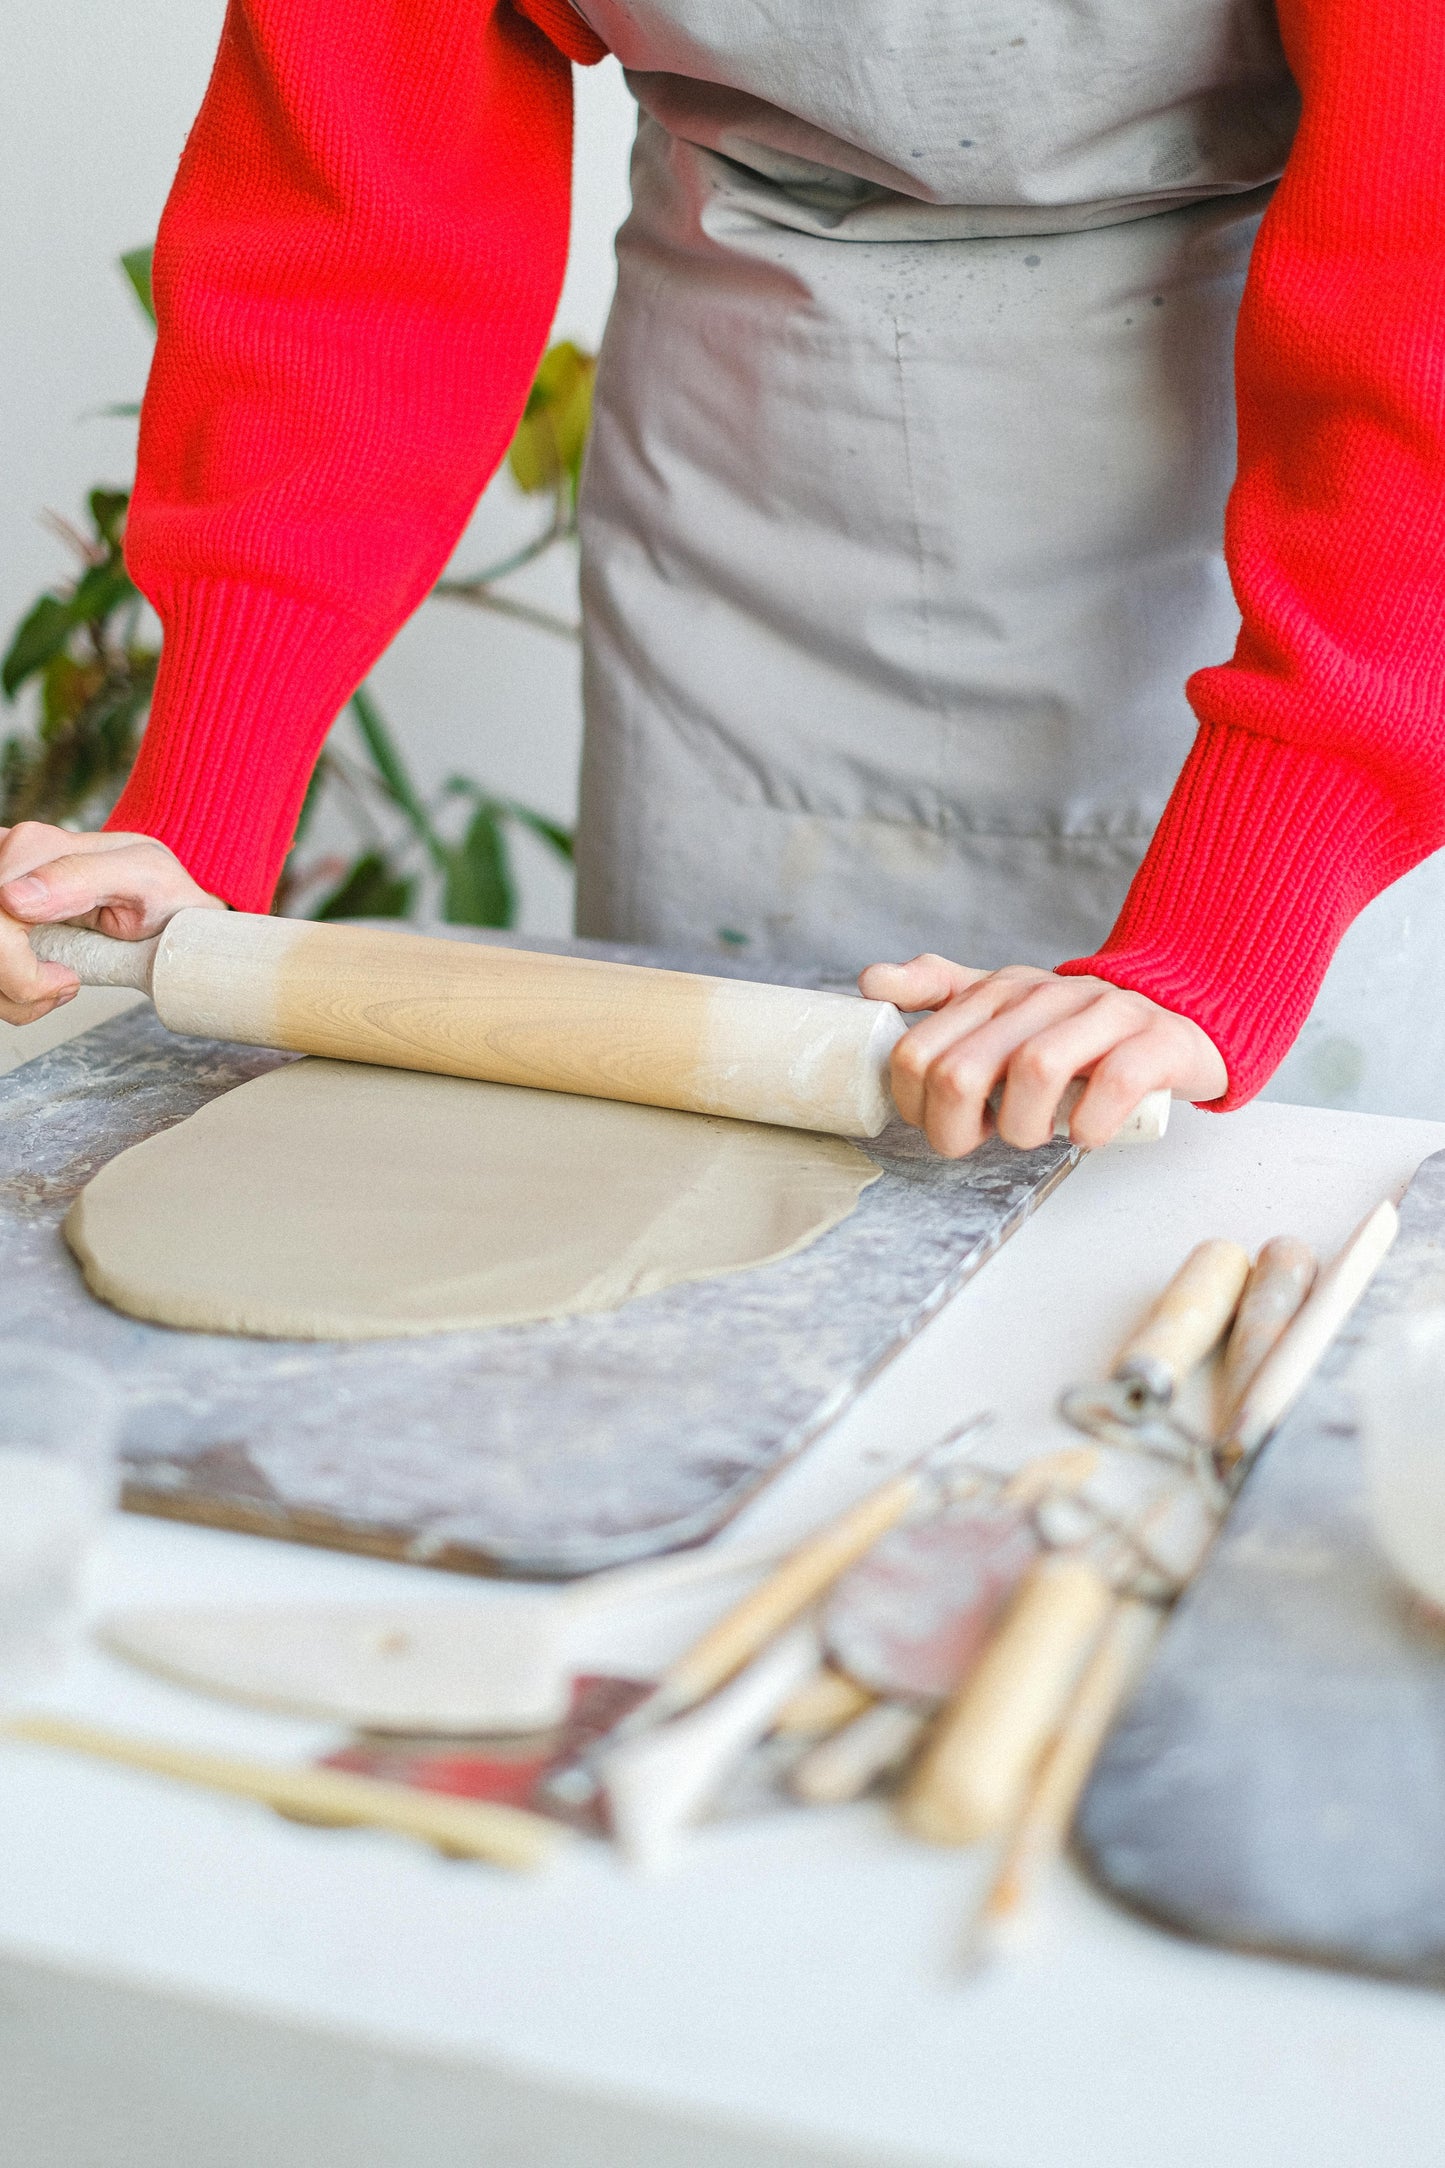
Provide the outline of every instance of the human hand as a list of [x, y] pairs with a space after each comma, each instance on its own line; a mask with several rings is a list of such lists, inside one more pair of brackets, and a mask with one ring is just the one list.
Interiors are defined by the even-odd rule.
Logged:
[[[1048, 1142], [1061, 1096], [1075, 1075], [1090, 1079], [1069, 1121], [1071, 1139], [1092, 1149], [1108, 1142], [1149, 1091], [1166, 1087], [1177, 1096], [1203, 1101], [1221, 1096], [1229, 1086], [1223, 1058], [1202, 1027], [1142, 996], [1093, 977], [1066, 977], [1022, 965], [984, 973], [927, 953], [903, 965], [873, 964], [858, 979], [862, 994], [909, 1011], [932, 1010], [896, 1044], [891, 1059], [891, 1088], [899, 1113], [945, 1157], [964, 1157], [996, 1128], [1005, 1142], [1025, 1149]], [[1003, 1086], [996, 1123], [986, 1103], [998, 1084]]]
[[24, 822], [0, 831], [0, 1020], [13, 1024], [33, 1022], [74, 997], [80, 982], [66, 967], [36, 959], [28, 941], [28, 926], [59, 921], [76, 922], [122, 940], [142, 940], [156, 933], [183, 907], [225, 908], [219, 900], [199, 887], [167, 846], [145, 835], [104, 832], [75, 834], [40, 822]]

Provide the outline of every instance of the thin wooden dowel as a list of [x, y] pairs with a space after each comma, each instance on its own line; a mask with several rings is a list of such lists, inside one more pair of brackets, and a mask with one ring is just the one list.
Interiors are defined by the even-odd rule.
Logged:
[[89, 1756], [222, 1793], [247, 1798], [297, 1818], [337, 1826], [365, 1826], [415, 1838], [447, 1852], [514, 1869], [533, 1869], [543, 1864], [566, 1837], [557, 1826], [535, 1814], [505, 1805], [465, 1800], [332, 1770], [296, 1769], [137, 1738], [59, 1716], [37, 1713], [10, 1717], [0, 1724], [0, 1735], [26, 1743]]

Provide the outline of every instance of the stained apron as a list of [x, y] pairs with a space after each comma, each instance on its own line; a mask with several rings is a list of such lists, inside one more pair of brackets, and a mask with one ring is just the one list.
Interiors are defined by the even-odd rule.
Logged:
[[590, 0], [581, 13], [622, 62], [641, 112], [581, 505], [585, 724], [577, 907], [582, 933], [842, 970], [931, 947], [983, 966], [1084, 953], [1106, 935], [1194, 734], [1183, 681], [1231, 651], [1238, 623], [1220, 545], [1234, 458], [1231, 340], [1250, 245], [1298, 115], [1269, 0]]

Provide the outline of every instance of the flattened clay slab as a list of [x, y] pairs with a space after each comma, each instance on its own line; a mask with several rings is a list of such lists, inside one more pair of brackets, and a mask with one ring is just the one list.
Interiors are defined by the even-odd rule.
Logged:
[[880, 1169], [842, 1139], [672, 1110], [330, 1060], [301, 1060], [254, 1079], [118, 1156], [92, 1178], [68, 1213], [64, 1231], [93, 1291], [130, 1315], [193, 1330], [308, 1339], [369, 1339], [480, 1328], [615, 1308], [643, 1294], [792, 1256], [847, 1216]]

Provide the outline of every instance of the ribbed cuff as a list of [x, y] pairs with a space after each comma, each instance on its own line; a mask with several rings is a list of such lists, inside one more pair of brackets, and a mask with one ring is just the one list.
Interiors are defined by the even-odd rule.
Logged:
[[1261, 1089], [1294, 1042], [1344, 930], [1370, 899], [1428, 852], [1380, 788], [1348, 762], [1229, 727], [1205, 724], [1201, 729], [1115, 927], [1098, 954], [1059, 965], [1063, 975], [1093, 975], [1138, 992], [1200, 1024], [1221, 1052], [1230, 1078], [1226, 1096], [1208, 1103], [1216, 1112], [1236, 1108]]
[[267, 589], [221, 580], [196, 580], [156, 599], [165, 639], [151, 715], [134, 769], [106, 827], [152, 834], [167, 844], [201, 886], [239, 909], [265, 912], [289, 848], [310, 776], [329, 727], [374, 658], [379, 640], [354, 622]]

